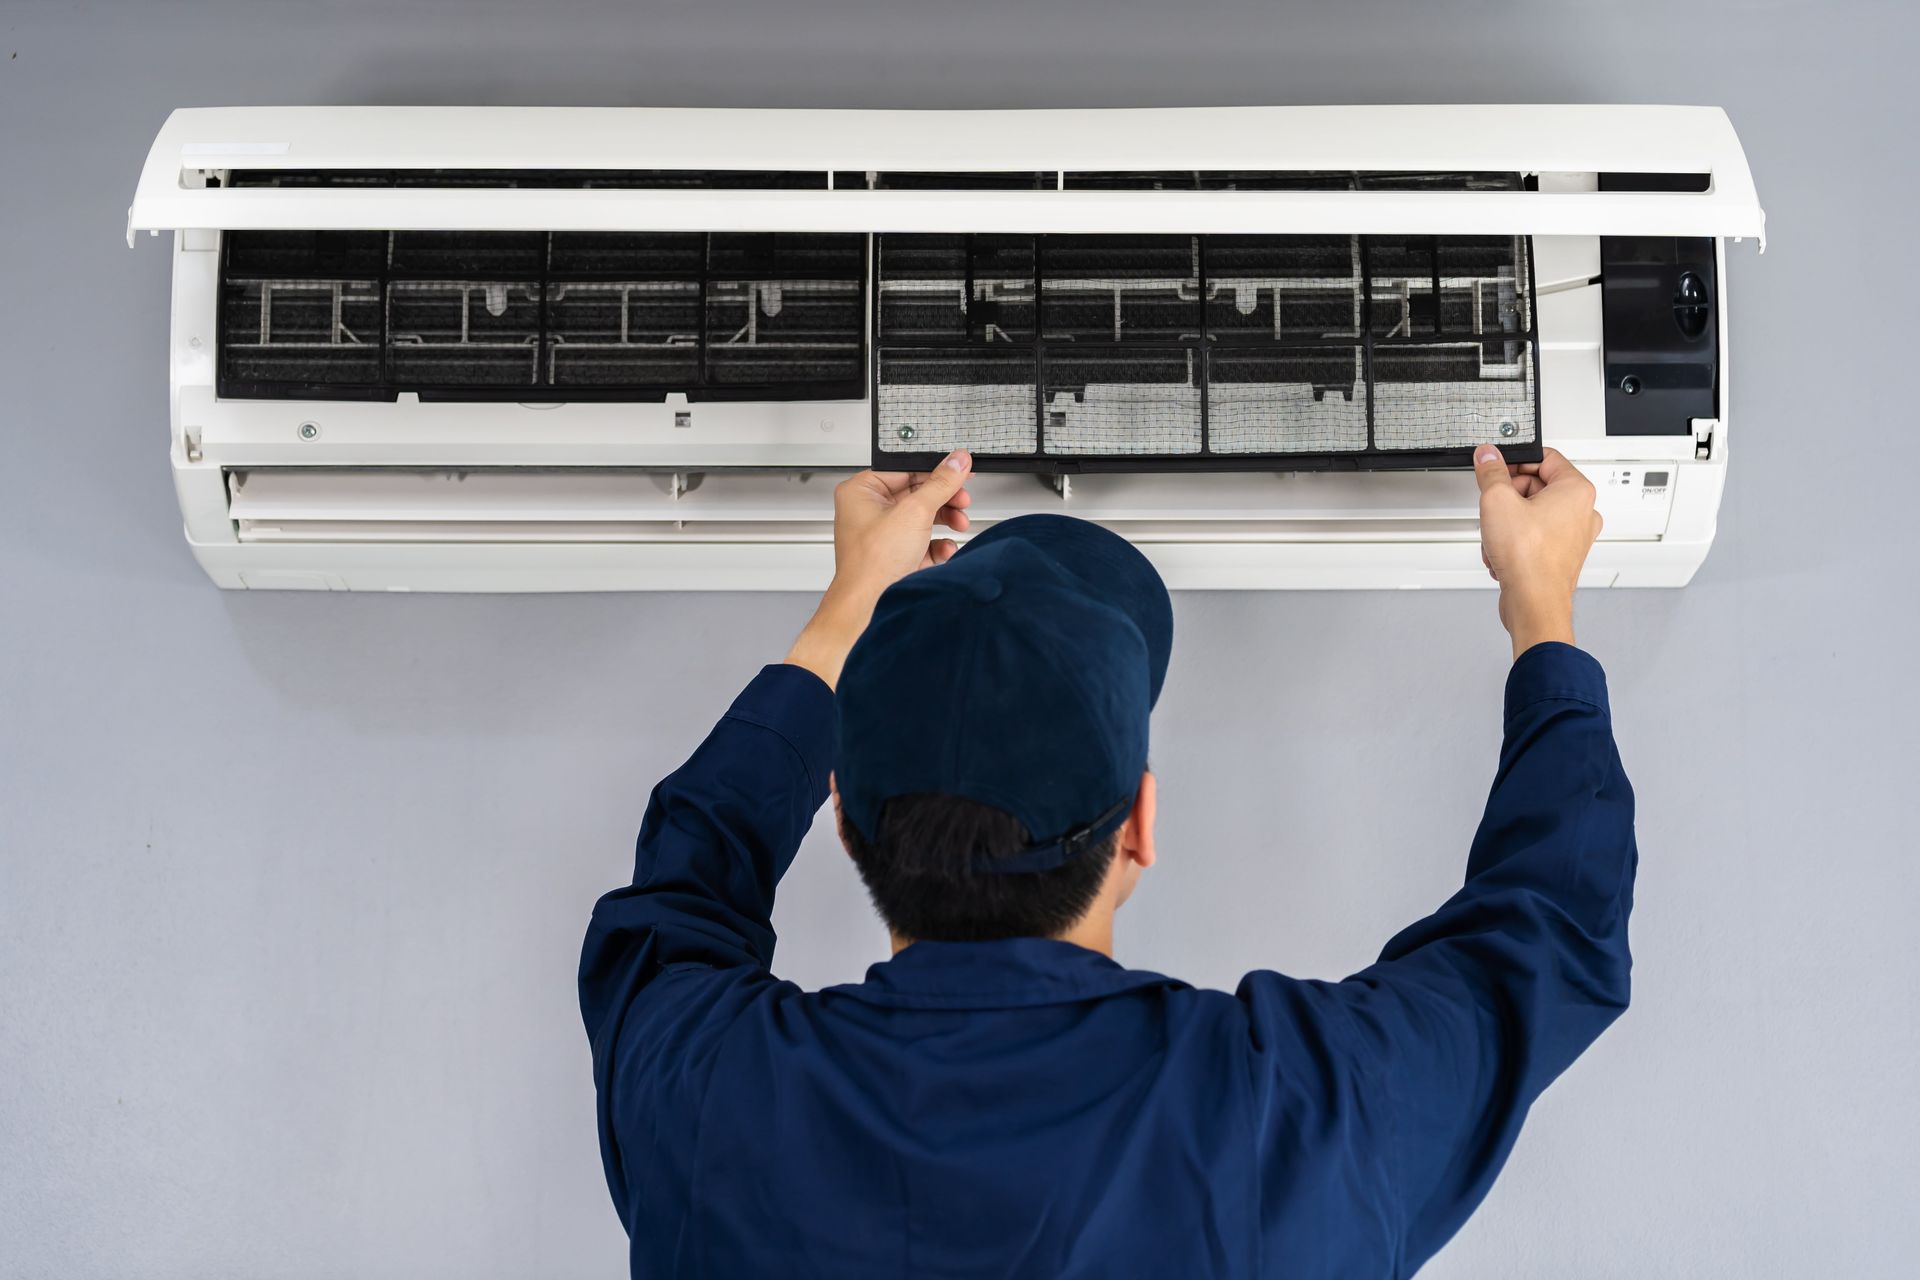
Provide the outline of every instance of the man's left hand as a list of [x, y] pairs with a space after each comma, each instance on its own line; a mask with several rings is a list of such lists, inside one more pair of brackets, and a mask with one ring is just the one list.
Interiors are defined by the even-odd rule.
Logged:
[[929, 473], [864, 471], [842, 482], [835, 490], [835, 589], [856, 591], [877, 600], [880, 593], [910, 572], [942, 562], [958, 548], [953, 539], [931, 537], [935, 525], [959, 532], [967, 531], [970, 496], [963, 488], [970, 474], [971, 456], [964, 449], [951, 454]]
[[958, 548], [953, 539], [932, 537], [936, 525], [958, 533], [967, 531], [970, 497], [964, 487], [971, 470], [971, 455], [963, 450], [953, 452], [929, 473], [863, 471], [841, 483], [835, 490], [835, 576], [812, 619], [796, 641], [785, 661], [812, 670], [831, 686], [835, 684], [847, 653], [867, 624], [880, 595], [895, 582], [916, 570], [945, 562]]

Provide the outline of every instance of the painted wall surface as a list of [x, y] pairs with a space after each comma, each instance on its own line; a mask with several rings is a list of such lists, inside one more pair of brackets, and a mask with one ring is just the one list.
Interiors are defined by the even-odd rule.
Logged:
[[[1920, 1248], [1916, 1007], [1916, 631], [1913, 253], [1915, 11], [1902, 0], [1276, 4], [1259, 0], [693, 3], [9, 3], [0, 4], [0, 1115], [0, 1273], [12, 1277], [564, 1277], [619, 1275], [625, 1245], [602, 1184], [572, 972], [590, 902], [623, 878], [643, 797], [809, 612], [799, 596], [365, 597], [217, 593], [183, 547], [165, 459], [168, 255], [162, 241], [122, 246], [123, 213], [150, 136], [173, 106], [279, 102], [947, 106], [1473, 101], [1669, 101], [1725, 104], [1743, 135], [1770, 215], [1771, 250], [1730, 252], [1736, 451], [1719, 544], [1692, 588], [1583, 598], [1581, 637], [1610, 669], [1620, 741], [1642, 803], [1635, 1008], [1543, 1101], [1485, 1208], [1426, 1274], [1436, 1277], [1896, 1277]], [[1155, 726], [1163, 859], [1122, 920], [1122, 959], [1215, 985], [1257, 966], [1338, 977], [1453, 887], [1494, 761], [1505, 650], [1490, 594], [1182, 595], [1174, 664]], [[808, 985], [856, 978], [884, 941], [823, 822], [782, 890], [780, 965]]]

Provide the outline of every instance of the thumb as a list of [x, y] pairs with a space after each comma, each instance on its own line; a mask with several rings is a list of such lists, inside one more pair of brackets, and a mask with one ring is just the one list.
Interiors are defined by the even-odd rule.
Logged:
[[930, 517], [949, 502], [964, 485], [970, 473], [972, 459], [968, 451], [963, 449], [952, 452], [925, 477], [914, 493], [915, 501], [922, 505]]
[[1474, 452], [1473, 461], [1476, 478], [1480, 491], [1484, 494], [1499, 486], [1510, 485], [1511, 478], [1503, 456], [1498, 447], [1491, 444], [1483, 444]]

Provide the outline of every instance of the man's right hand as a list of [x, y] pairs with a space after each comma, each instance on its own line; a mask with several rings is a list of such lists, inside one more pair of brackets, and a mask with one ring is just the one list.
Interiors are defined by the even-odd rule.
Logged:
[[1508, 465], [1497, 447], [1487, 443], [1475, 451], [1474, 466], [1480, 490], [1480, 522], [1483, 560], [1500, 587], [1499, 613], [1511, 636], [1515, 659], [1536, 644], [1553, 640], [1573, 644], [1573, 597], [1579, 573], [1603, 523], [1594, 506], [1594, 485], [1555, 449], [1544, 449], [1541, 463]]

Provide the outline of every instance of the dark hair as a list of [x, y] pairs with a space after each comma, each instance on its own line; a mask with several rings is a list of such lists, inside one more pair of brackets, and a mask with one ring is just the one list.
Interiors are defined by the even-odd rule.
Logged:
[[1120, 836], [1118, 830], [1057, 868], [1039, 873], [1000, 873], [981, 869], [976, 863], [1014, 854], [1032, 843], [1030, 833], [1016, 817], [996, 807], [960, 797], [926, 793], [893, 798], [882, 809], [875, 840], [869, 842], [850, 822], [840, 824], [847, 846], [879, 914], [895, 933], [912, 940], [977, 941], [1026, 936], [1054, 937], [1066, 931], [1089, 911], [1105, 878]]

